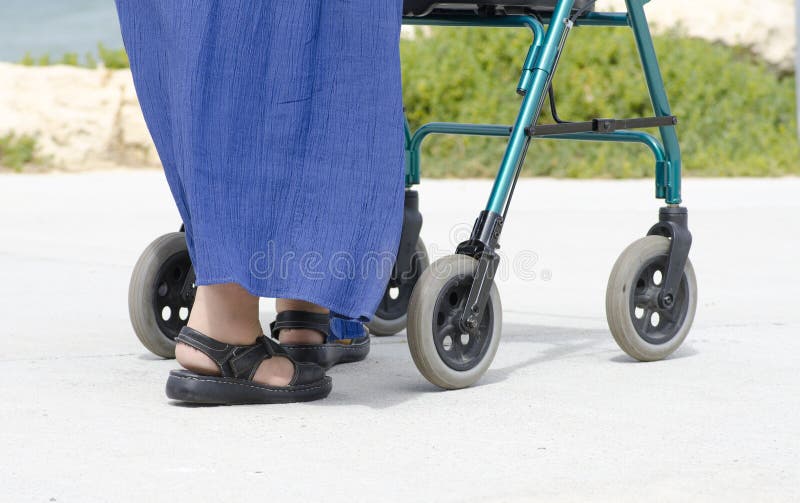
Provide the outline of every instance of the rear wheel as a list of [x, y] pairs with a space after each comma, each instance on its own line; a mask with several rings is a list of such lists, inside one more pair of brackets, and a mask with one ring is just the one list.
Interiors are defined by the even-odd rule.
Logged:
[[130, 282], [128, 299], [129, 315], [135, 333], [144, 346], [153, 353], [164, 358], [175, 358], [175, 339], [181, 328], [187, 324], [194, 300], [195, 291], [193, 266], [189, 255], [184, 233], [176, 232], [164, 235], [153, 241], [144, 251], [134, 267]]
[[411, 270], [406, 272], [399, 284], [389, 284], [376, 312], [367, 326], [371, 334], [379, 336], [387, 336], [394, 335], [406, 329], [408, 306], [414, 288], [423, 272], [429, 265], [429, 259], [424, 242], [419, 237], [416, 247], [415, 254], [412, 260]]

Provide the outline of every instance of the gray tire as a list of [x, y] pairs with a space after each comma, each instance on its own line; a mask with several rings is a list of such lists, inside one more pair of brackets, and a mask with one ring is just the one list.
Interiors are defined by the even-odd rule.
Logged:
[[691, 262], [687, 261], [673, 308], [668, 311], [657, 306], [656, 297], [666, 266], [670, 243], [668, 238], [661, 236], [648, 236], [634, 242], [623, 251], [612, 269], [606, 292], [606, 312], [609, 329], [620, 348], [633, 358], [643, 362], [662, 360], [678, 349], [687, 337], [695, 315], [697, 303], [697, 287], [695, 274]]
[[[390, 336], [401, 332], [406, 329], [408, 304], [411, 293], [419, 277], [430, 265], [426, 247], [423, 240], [419, 237], [416, 247], [417, 260], [416, 265], [415, 278], [398, 288], [392, 289], [388, 287], [380, 306], [371, 320], [367, 325], [370, 333], [377, 336]], [[397, 304], [392, 306], [393, 302]]]
[[[489, 299], [481, 325], [478, 330], [467, 334], [463, 333], [455, 322], [463, 311], [478, 262], [471, 257], [463, 255], [451, 255], [436, 261], [423, 273], [414, 290], [409, 304], [407, 333], [410, 352], [417, 367], [424, 377], [434, 384], [445, 389], [457, 389], [469, 387], [480, 379], [491, 365], [500, 342], [502, 326], [502, 306], [496, 285], [492, 285]], [[447, 341], [450, 337], [449, 350]]]
[[179, 295], [180, 286], [187, 281], [193, 281], [194, 274], [192, 270], [184, 233], [175, 232], [161, 236], [153, 241], [144, 251], [134, 267], [129, 285], [128, 304], [130, 319], [134, 332], [145, 348], [156, 355], [166, 358], [175, 358], [175, 337], [180, 328], [186, 324], [193, 302], [193, 296], [187, 298]]

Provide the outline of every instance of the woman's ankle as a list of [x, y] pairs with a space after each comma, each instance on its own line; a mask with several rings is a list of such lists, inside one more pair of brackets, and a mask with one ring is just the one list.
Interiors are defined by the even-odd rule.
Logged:
[[[290, 383], [295, 371], [294, 365], [288, 358], [278, 356], [262, 361], [253, 377], [253, 381], [260, 384], [275, 386], [286, 386]], [[190, 371], [201, 375], [214, 376], [221, 375], [220, 369], [207, 355], [185, 344], [178, 343], [176, 347], [176, 359], [181, 366]]]
[[[325, 341], [325, 336], [316, 330], [306, 329], [282, 329], [279, 334], [279, 339], [282, 344], [295, 345], [308, 345], [323, 344]], [[302, 311], [321, 314], [328, 314], [329, 310], [327, 308], [305, 301], [293, 299], [276, 299], [276, 311], [279, 313], [286, 311]]]
[[246, 323], [237, 322], [233, 320], [218, 320], [212, 323], [190, 319], [187, 326], [217, 341], [234, 345], [251, 345], [264, 333], [259, 321]]
[[177, 343], [175, 350], [175, 356], [178, 363], [187, 370], [203, 375], [211, 375], [216, 376], [220, 375], [220, 370], [216, 364], [206, 355], [194, 348], [182, 343]]
[[280, 331], [279, 337], [281, 344], [294, 345], [310, 345], [323, 344], [325, 341], [325, 336], [316, 330], [306, 329], [284, 329]]
[[251, 295], [238, 284], [223, 284], [198, 287], [194, 305], [188, 321], [188, 326], [217, 341], [237, 345], [251, 345], [263, 333], [258, 316], [259, 299]]
[[303, 311], [322, 314], [328, 314], [329, 310], [322, 306], [305, 301], [294, 299], [277, 298], [276, 301], [276, 311], [279, 313], [285, 311]]

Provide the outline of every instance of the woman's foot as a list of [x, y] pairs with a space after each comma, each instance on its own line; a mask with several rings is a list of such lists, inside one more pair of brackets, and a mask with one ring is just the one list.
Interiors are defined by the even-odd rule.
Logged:
[[[326, 369], [338, 364], [361, 361], [368, 355], [370, 348], [370, 338], [360, 323], [350, 322], [336, 318], [336, 323], [333, 322], [327, 309], [310, 303], [296, 300], [279, 299], [276, 304], [278, 314], [275, 321], [270, 326], [272, 337], [279, 341], [288, 354], [296, 361], [314, 363]], [[340, 333], [332, 333], [333, 324], [340, 328], [349, 328], [345, 331], [348, 337], [342, 339]], [[356, 332], [348, 327], [348, 323], [356, 323], [359, 329], [358, 337], [351, 337]]]
[[[181, 330], [175, 341], [197, 350], [216, 364], [220, 375], [201, 374], [187, 370], [172, 370], [166, 384], [167, 397], [178, 401], [201, 404], [227, 405], [292, 403], [316, 400], [326, 397], [332, 389], [332, 380], [319, 365], [294, 361], [279, 344], [265, 336], [259, 336], [252, 345], [236, 345], [219, 342], [185, 325]], [[283, 386], [262, 384], [257, 381], [259, 372], [265, 368], [264, 363], [283, 358], [294, 367], [292, 378]]]
[[[229, 344], [244, 346], [253, 344], [263, 333], [258, 317], [258, 306], [259, 298], [251, 295], [238, 284], [231, 283], [198, 287], [188, 326], [217, 341]], [[258, 383], [273, 386], [287, 386], [294, 375], [294, 364], [286, 357], [276, 356], [262, 362], [257, 370], [253, 380]], [[217, 364], [199, 350], [182, 343], [177, 343], [175, 352], [178, 363], [186, 369], [202, 375], [219, 376], [220, 370]]]
[[[326, 336], [316, 330], [304, 328], [289, 328], [280, 330], [278, 337], [281, 343], [285, 345], [316, 345], [325, 343]], [[321, 306], [300, 300], [288, 299], [276, 299], [276, 311], [279, 313], [286, 311], [302, 311], [319, 314], [329, 314], [329, 310]]]
[[252, 296], [236, 283], [198, 287], [195, 303], [187, 326], [181, 329], [176, 340], [176, 359], [186, 370], [171, 371], [166, 386], [166, 393], [169, 398], [183, 402], [209, 404], [267, 404], [300, 402], [321, 399], [328, 395], [332, 388], [331, 380], [320, 366], [295, 360], [278, 343], [263, 335], [258, 316], [258, 297]]

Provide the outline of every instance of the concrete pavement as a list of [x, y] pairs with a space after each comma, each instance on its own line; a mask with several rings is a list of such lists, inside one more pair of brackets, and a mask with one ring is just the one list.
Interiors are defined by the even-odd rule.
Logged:
[[[166, 374], [176, 363], [151, 357], [138, 343], [127, 321], [127, 284], [132, 266], [145, 245], [160, 233], [176, 230], [180, 222], [160, 171], [0, 176], [0, 452], [0, 501], [232, 501], [436, 501], [800, 501], [800, 285], [800, 179], [688, 179], [684, 186], [695, 243], [691, 255], [698, 277], [700, 299], [695, 326], [683, 348], [666, 362], [635, 364], [616, 347], [605, 325], [603, 302], [607, 276], [619, 252], [657, 220], [657, 208], [650, 181], [570, 181], [527, 179], [520, 181], [502, 241], [505, 265], [499, 283], [505, 310], [504, 339], [492, 368], [476, 388], [440, 393], [416, 372], [403, 335], [373, 340], [373, 352], [365, 363], [333, 369], [334, 391], [326, 401], [299, 405], [203, 408], [171, 405], [162, 393]], [[448, 253], [468, 229], [489, 194], [489, 181], [425, 181], [420, 190], [425, 223], [422, 233], [434, 258]], [[271, 320], [271, 303], [263, 302], [263, 321]]]

